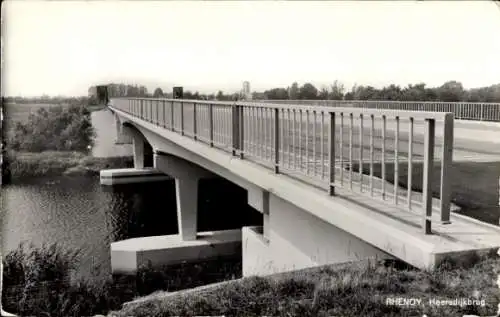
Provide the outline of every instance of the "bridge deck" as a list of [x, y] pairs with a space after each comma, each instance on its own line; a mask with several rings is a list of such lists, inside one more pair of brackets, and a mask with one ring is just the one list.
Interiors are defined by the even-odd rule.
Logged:
[[[260, 117], [256, 120], [244, 121], [243, 149], [245, 160], [237, 159], [226, 152], [232, 152], [231, 120], [227, 110], [222, 107], [214, 112], [214, 120], [217, 124], [213, 131], [214, 148], [209, 146], [209, 129], [198, 122], [196, 126], [197, 141], [193, 140], [194, 121], [190, 124], [187, 106], [183, 114], [186, 118], [183, 123], [184, 135], [179, 132], [181, 125], [174, 124], [175, 131], [165, 128], [167, 124], [138, 118], [114, 108], [118, 115], [145, 129], [149, 130], [213, 163], [228, 169], [237, 175], [269, 191], [328, 222], [379, 247], [383, 250], [418, 266], [419, 259], [407, 259], [408, 255], [402, 254], [406, 248], [416, 248], [421, 250], [425, 256], [437, 258], [443, 255], [458, 254], [462, 252], [500, 247], [500, 227], [490, 225], [456, 214], [451, 215], [452, 224], [439, 224], [438, 214], [433, 215], [433, 235], [422, 235], [422, 194], [389, 184], [380, 178], [364, 176], [346, 169], [363, 155], [363, 161], [372, 154], [371, 164], [375, 164], [384, 158], [382, 143], [385, 138], [385, 161], [392, 162], [397, 151], [397, 162], [404, 165], [409, 143], [402, 120], [397, 138], [393, 131], [387, 131], [384, 139], [381, 135], [381, 129], [374, 120], [374, 134], [366, 127], [361, 128], [353, 118], [352, 136], [345, 132], [340, 138], [340, 121], [336, 125], [336, 167], [335, 182], [345, 184], [336, 188], [336, 197], [328, 196], [324, 189], [328, 187], [328, 160], [326, 154], [328, 134], [327, 122], [315, 121], [281, 121], [289, 133], [282, 133], [280, 152], [280, 174], [275, 174], [271, 171], [274, 153], [271, 117]], [[458, 123], [455, 127], [455, 140], [460, 140], [466, 147], [465, 152], [489, 156], [494, 160], [500, 149], [491, 145], [496, 144], [496, 139], [488, 140], [489, 146], [479, 145], [479, 149], [470, 147], [478, 147], [477, 136], [482, 130], [472, 124]], [[414, 124], [412, 163], [424, 150], [419, 144], [419, 125]], [[372, 198], [371, 189], [375, 192], [385, 186], [385, 200], [394, 201], [393, 189], [397, 191], [399, 204], [386, 204], [384, 200]], [[403, 247], [399, 251], [385, 249], [389, 237], [401, 241]], [[366, 149], [370, 135], [374, 136], [373, 148]], [[491, 130], [494, 136], [500, 130], [493, 124]], [[411, 193], [411, 207], [408, 206], [407, 193]], [[438, 140], [436, 154], [438, 162], [440, 153]], [[351, 147], [340, 146], [340, 140]], [[349, 190], [351, 179], [355, 190]], [[436, 133], [439, 140], [439, 129], [438, 125]], [[360, 182], [363, 189], [360, 196]], [[377, 233], [383, 237], [377, 239]], [[341, 167], [341, 162], [348, 163]], [[435, 201], [434, 206], [440, 203]]]

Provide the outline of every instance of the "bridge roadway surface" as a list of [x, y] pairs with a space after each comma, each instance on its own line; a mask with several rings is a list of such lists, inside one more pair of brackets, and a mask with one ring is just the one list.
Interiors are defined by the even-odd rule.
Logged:
[[[245, 157], [250, 160], [239, 160], [193, 140], [189, 140], [193, 123], [186, 119], [184, 123], [185, 136], [122, 112], [117, 112], [119, 116], [133, 122], [142, 129], [152, 131], [188, 150], [232, 171], [242, 177], [262, 188], [272, 187], [272, 191], [280, 197], [332, 224], [368, 242], [375, 237], [376, 232], [399, 232], [395, 237], [407, 236], [406, 241], [433, 254], [457, 253], [500, 246], [500, 228], [455, 213], [451, 215], [452, 224], [444, 225], [439, 223], [438, 214], [433, 212], [433, 235], [421, 235], [422, 214], [416, 208], [410, 212], [403, 206], [390, 205], [380, 200], [338, 187], [336, 204], [317, 187], [325, 187], [322, 158], [325, 162], [327, 132], [329, 128], [324, 128], [323, 153], [319, 150], [321, 141], [321, 133], [314, 137], [308, 136], [309, 146], [315, 140], [314, 150], [305, 151], [306, 129], [304, 123], [301, 135], [302, 145], [294, 147], [288, 129], [284, 130], [283, 139], [284, 150], [282, 154], [285, 170], [288, 159], [293, 167], [293, 161], [302, 160], [301, 166], [307, 170], [307, 161], [316, 154], [316, 160], [309, 172], [301, 175], [290, 173], [293, 178], [274, 174], [266, 169], [260, 169], [249, 161], [261, 163], [264, 156], [270, 158], [273, 154], [271, 133], [264, 137], [262, 126], [273, 121], [261, 117], [259, 121], [247, 117], [245, 123]], [[489, 161], [500, 161], [500, 124], [488, 123], [455, 121], [454, 133], [455, 139], [454, 160]], [[225, 109], [220, 109], [218, 114], [214, 108], [214, 138], [218, 146], [224, 150], [230, 150], [231, 142], [231, 115], [224, 115]], [[359, 232], [363, 226], [344, 226], [337, 214], [346, 209], [348, 217], [356, 217], [358, 221], [369, 222], [373, 232]], [[399, 149], [403, 158], [408, 145], [405, 133], [407, 124], [401, 119]], [[414, 152], [417, 157], [422, 155], [420, 146], [423, 135], [418, 132], [421, 126], [415, 122]], [[391, 124], [388, 119], [387, 126], [387, 152], [394, 154], [394, 137]], [[198, 139], [207, 142], [208, 130], [198, 118], [197, 131]], [[326, 203], [331, 202], [337, 207], [329, 214], [326, 210], [315, 211], [314, 203]], [[368, 121], [362, 133], [365, 137], [363, 156], [369, 158], [369, 141]], [[379, 160], [381, 155], [380, 137], [375, 143], [375, 152]], [[437, 121], [436, 128], [437, 143], [442, 135], [442, 125]], [[353, 130], [353, 148], [357, 144], [360, 128]], [[413, 192], [412, 200], [417, 204], [421, 197], [419, 193]], [[252, 136], [255, 131], [261, 141], [254, 141]], [[346, 129], [343, 140], [345, 144], [349, 140]], [[185, 118], [189, 118], [189, 111], [187, 106], [184, 111]], [[380, 129], [375, 121], [376, 135], [380, 135]], [[353, 160], [358, 159], [357, 150], [353, 150]], [[345, 162], [347, 149], [344, 149], [343, 159]], [[398, 189], [398, 195], [407, 191]], [[439, 156], [439, 144], [435, 155]], [[247, 167], [254, 172], [246, 172]], [[344, 120], [344, 124], [348, 125], [348, 120]], [[434, 201], [433, 205], [437, 205], [439, 201]], [[366, 240], [366, 234], [372, 238]], [[313, 124], [309, 123], [310, 131]], [[336, 133], [340, 136], [338, 127]], [[287, 121], [283, 125], [287, 127]]]

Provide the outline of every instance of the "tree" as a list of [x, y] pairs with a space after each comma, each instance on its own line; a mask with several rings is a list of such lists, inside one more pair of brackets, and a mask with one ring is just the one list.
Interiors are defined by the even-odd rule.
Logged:
[[318, 99], [318, 91], [316, 87], [310, 83], [306, 83], [300, 88], [299, 93], [299, 99], [304, 100], [313, 100]]
[[193, 94], [191, 91], [187, 90], [183, 92], [183, 99], [194, 99]]
[[379, 96], [377, 89], [371, 86], [358, 86], [353, 93], [354, 93], [354, 99], [357, 100], [374, 100], [378, 99], [378, 94]]
[[260, 92], [254, 92], [256, 91], [252, 92], [252, 100], [261, 100], [266, 99], [266, 97], [264, 93]]
[[355, 98], [355, 93], [357, 89], [357, 85], [355, 83], [349, 92], [345, 94], [344, 99], [347, 100], [354, 100]]
[[390, 86], [382, 88], [379, 95], [380, 100], [401, 100], [402, 98], [402, 90], [399, 86], [392, 84]]
[[148, 91], [146, 87], [144, 86], [140, 86], [138, 89], [138, 93], [139, 97], [147, 97], [148, 93]]
[[328, 99], [335, 100], [340, 100], [344, 99], [344, 85], [340, 83], [336, 80], [330, 87], [331, 89], [328, 95]]
[[290, 88], [289, 87], [288, 98], [291, 100], [298, 100], [299, 98], [299, 90], [298, 83], [296, 82], [294, 82]]
[[153, 97], [157, 98], [162, 97], [163, 97], [163, 93], [162, 89], [158, 87], [158, 88], [155, 89], [153, 95]]
[[216, 98], [216, 100], [221, 101], [222, 101], [226, 100], [226, 96], [224, 94], [220, 89], [217, 93]]
[[265, 98], [265, 99], [272, 100], [279, 100], [288, 99], [288, 93], [286, 89], [282, 88], [274, 88], [270, 90], [264, 92]]
[[415, 85], [410, 84], [402, 90], [402, 95], [400, 100], [411, 101], [423, 101], [427, 100], [427, 95], [425, 85], [424, 83], [419, 83]]
[[319, 91], [318, 95], [318, 99], [323, 100], [327, 100], [329, 96], [329, 92], [327, 88], [323, 86], [321, 90]]
[[437, 93], [439, 100], [446, 102], [453, 102], [460, 101], [463, 99], [465, 91], [464, 90], [463, 86], [460, 82], [454, 81], [449, 81], [445, 83], [442, 86], [437, 89]]

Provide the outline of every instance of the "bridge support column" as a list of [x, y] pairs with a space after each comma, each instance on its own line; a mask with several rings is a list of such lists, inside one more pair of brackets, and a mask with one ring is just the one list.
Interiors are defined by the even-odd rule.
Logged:
[[197, 218], [198, 208], [197, 204], [198, 198], [198, 193], [199, 179], [184, 179], [176, 178], [175, 181], [176, 198], [178, 226], [179, 234], [183, 241], [187, 241], [196, 240], [197, 236]]
[[197, 239], [198, 189], [200, 179], [214, 177], [213, 174], [189, 162], [177, 157], [171, 155], [154, 153], [154, 167], [162, 172], [175, 178], [177, 213], [179, 235], [183, 241], [191, 241]]
[[115, 119], [116, 135], [115, 144], [131, 144], [132, 142], [132, 137], [128, 132], [127, 134], [126, 129], [122, 124], [119, 118], [115, 114]]
[[143, 169], [145, 166], [145, 151], [144, 140], [140, 134], [134, 133], [132, 140], [133, 146], [133, 150], [134, 168], [139, 169]]

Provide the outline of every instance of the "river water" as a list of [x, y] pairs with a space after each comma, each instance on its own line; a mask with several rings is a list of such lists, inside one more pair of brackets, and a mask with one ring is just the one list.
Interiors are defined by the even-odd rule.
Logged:
[[[74, 177], [55, 175], [40, 178], [36, 178], [19, 183], [14, 180], [12, 184], [2, 187], [0, 201], [0, 227], [1, 249], [3, 254], [14, 249], [21, 243], [40, 245], [55, 243], [68, 250], [80, 250], [78, 275], [90, 278], [110, 276], [110, 243], [122, 239], [137, 237], [178, 233], [175, 202], [175, 189], [173, 181], [145, 184], [123, 185], [108, 187], [100, 186], [98, 178], [79, 176]], [[233, 228], [246, 224], [255, 225], [262, 223], [262, 216], [246, 204], [246, 191], [224, 180], [211, 180], [200, 183], [199, 206], [199, 230], [219, 230]], [[130, 147], [114, 145], [115, 132], [114, 119], [107, 111], [93, 112], [93, 123], [97, 133], [96, 144], [92, 154], [99, 156], [125, 155], [130, 153]]]

